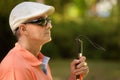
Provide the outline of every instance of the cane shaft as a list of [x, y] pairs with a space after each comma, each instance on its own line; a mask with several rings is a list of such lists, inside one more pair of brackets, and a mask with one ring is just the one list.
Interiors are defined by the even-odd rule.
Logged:
[[[82, 57], [83, 51], [83, 44], [82, 40], [78, 39], [76, 39], [76, 45], [77, 53], [76, 51], [77, 55], [77, 59], [80, 59], [78, 58]], [[81, 73], [80, 75], [76, 75], [76, 80], [83, 80], [83, 77]], [[79, 63], [75, 65], [76, 67]]]

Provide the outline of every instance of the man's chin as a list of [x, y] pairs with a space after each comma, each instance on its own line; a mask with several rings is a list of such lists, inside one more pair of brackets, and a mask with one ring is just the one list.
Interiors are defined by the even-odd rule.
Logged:
[[53, 39], [51, 38], [48, 39], [44, 42], [47, 43], [51, 41]]

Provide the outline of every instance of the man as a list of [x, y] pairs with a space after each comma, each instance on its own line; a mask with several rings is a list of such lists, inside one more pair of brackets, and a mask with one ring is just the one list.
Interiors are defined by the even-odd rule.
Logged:
[[[54, 12], [54, 7], [39, 3], [35, 2], [23, 2], [19, 4], [11, 11], [11, 12], [9, 21], [11, 30], [12, 30], [13, 34], [17, 37], [18, 41], [16, 43], [14, 48], [10, 50], [8, 54], [6, 56], [2, 61], [0, 65], [0, 80], [52, 80], [51, 72], [49, 67], [48, 62], [50, 58], [43, 55], [40, 51], [43, 45], [48, 42], [51, 41], [51, 34], [50, 30], [52, 27], [50, 19], [47, 17]], [[87, 66], [85, 61], [85, 57], [80, 57], [80, 59], [78, 60], [74, 60], [72, 61], [70, 66], [71, 72], [71, 76], [70, 74], [69, 80], [76, 80], [76, 75], [80, 75], [81, 73], [84, 77], [88, 72], [88, 66]], [[76, 67], [75, 69], [75, 66], [77, 64], [78, 64]]]

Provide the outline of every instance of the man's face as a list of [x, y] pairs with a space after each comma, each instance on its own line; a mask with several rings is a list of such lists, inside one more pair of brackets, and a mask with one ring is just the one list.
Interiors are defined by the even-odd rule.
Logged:
[[[39, 42], [41, 44], [47, 43], [47, 42], [51, 41], [51, 33], [50, 28], [51, 30], [52, 26], [50, 22], [49, 22], [45, 25], [44, 26], [37, 23], [29, 23], [25, 24], [26, 26], [26, 37], [34, 42], [35, 41]], [[35, 18], [37, 19], [32, 19], [34, 20], [41, 19], [39, 18]], [[45, 16], [44, 18], [46, 18]], [[42, 16], [42, 18], [43, 18], [43, 17]]]

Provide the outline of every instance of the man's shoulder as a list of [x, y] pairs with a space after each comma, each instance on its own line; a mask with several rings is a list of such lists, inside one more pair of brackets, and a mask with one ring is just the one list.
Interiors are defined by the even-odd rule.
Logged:
[[10, 50], [6, 56], [4, 58], [0, 64], [0, 68], [5, 69], [18, 68], [22, 68], [26, 66], [28, 64], [25, 64], [25, 62], [23, 58], [18, 54], [16, 54], [20, 52], [13, 51], [15, 50], [13, 49], [11, 50]]

